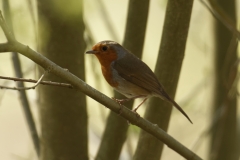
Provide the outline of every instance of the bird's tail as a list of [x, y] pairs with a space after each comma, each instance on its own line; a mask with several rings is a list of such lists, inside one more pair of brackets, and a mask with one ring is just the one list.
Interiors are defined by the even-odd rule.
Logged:
[[161, 96], [159, 97], [169, 102], [177, 109], [190, 121], [190, 123], [194, 124], [193, 123], [191, 120], [181, 107], [171, 98], [165, 93], [164, 96]]

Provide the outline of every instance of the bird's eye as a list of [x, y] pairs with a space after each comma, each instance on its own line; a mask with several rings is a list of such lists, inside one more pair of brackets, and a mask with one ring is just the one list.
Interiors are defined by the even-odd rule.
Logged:
[[103, 46], [102, 49], [102, 51], [107, 51], [108, 47], [107, 46]]

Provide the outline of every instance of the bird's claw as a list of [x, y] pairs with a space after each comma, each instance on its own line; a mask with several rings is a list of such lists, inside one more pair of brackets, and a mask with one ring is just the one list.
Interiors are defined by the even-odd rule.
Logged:
[[113, 97], [112, 98], [112, 99], [120, 104], [122, 104], [131, 100], [130, 98], [128, 99], [117, 99]]
[[119, 115], [121, 115], [123, 106], [122, 105], [120, 101], [118, 101], [120, 100], [113, 97], [111, 98], [118, 103], [120, 107], [119, 110]]
[[113, 97], [112, 98], [113, 100], [119, 103], [118, 99], [117, 99]]

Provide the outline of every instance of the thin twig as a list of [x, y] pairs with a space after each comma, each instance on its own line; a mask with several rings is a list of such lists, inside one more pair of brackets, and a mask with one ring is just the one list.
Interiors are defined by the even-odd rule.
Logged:
[[[226, 63], [231, 63], [230, 61], [234, 55], [235, 56], [236, 56], [238, 45], [238, 40], [237, 42], [235, 36], [233, 36], [232, 41], [231, 39], [230, 45], [228, 49], [227, 56], [225, 61], [225, 67], [223, 68], [227, 68], [226, 66], [231, 66], [229, 73], [229, 78], [227, 83], [226, 81], [226, 85], [228, 89], [228, 96], [230, 99], [234, 98], [237, 94], [237, 87], [239, 80], [239, 74], [238, 69], [240, 61], [240, 59], [239, 58], [235, 60], [236, 61], [232, 64], [229, 64], [229, 65]], [[225, 72], [226, 74], [226, 71]]]
[[203, 0], [199, 0], [208, 10], [215, 18], [222, 22], [222, 24], [226, 26], [238, 39], [239, 41], [240, 39], [240, 33], [237, 29], [234, 23], [227, 15], [219, 6], [218, 8], [218, 5], [212, 1], [209, 2], [214, 3], [214, 5], [211, 5], [216, 7], [212, 8]]
[[102, 15], [104, 21], [108, 30], [112, 37], [115, 41], [119, 41], [119, 39], [117, 33], [114, 28], [109, 16], [110, 14], [107, 13], [107, 10], [104, 5], [102, 0], [98, 0], [97, 2], [98, 2], [100, 10], [100, 12]]
[[0, 89], [4, 89], [19, 90], [25, 90], [34, 89], [39, 85], [43, 78], [46, 72], [47, 71], [45, 71], [36, 83], [36, 84], [30, 87], [8, 87], [0, 85]]
[[[72, 89], [74, 88], [71, 84], [56, 82], [46, 81], [42, 81], [38, 84], [46, 85], [55, 86], [64, 87]], [[39, 82], [37, 80], [29, 79], [20, 78], [10, 77], [0, 76], [0, 79], [4, 79], [9, 80], [17, 81], [26, 82], [35, 83]]]
[[2, 11], [0, 9], [0, 24], [5, 35], [8, 41], [8, 42], [12, 42], [15, 41], [15, 37], [14, 36], [10, 30], [11, 29], [8, 29], [7, 23], [5, 21], [2, 15]]
[[35, 38], [37, 46], [38, 48], [38, 30], [36, 20], [34, 17], [35, 16], [34, 13], [34, 7], [32, 1], [33, 0], [27, 0], [27, 3], [31, 18], [32, 22], [33, 22], [33, 26], [35, 34]]
[[[1, 105], [2, 101], [6, 90], [3, 90], [0, 95], [0, 107]], [[4, 82], [5, 85], [7, 82]]]

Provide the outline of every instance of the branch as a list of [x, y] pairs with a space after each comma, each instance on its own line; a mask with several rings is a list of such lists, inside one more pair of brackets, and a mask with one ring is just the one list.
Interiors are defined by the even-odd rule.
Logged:
[[[68, 88], [73, 89], [73, 86], [71, 84], [56, 82], [46, 81], [42, 81], [38, 84], [46, 85], [55, 86], [64, 87]], [[39, 82], [37, 80], [29, 79], [20, 78], [10, 77], [0, 76], [0, 79], [4, 79], [9, 80], [17, 81], [26, 82], [35, 83]]]
[[1, 86], [0, 84], [0, 89], [5, 89], [20, 90], [25, 90], [34, 89], [39, 85], [42, 80], [44, 76], [46, 71], [45, 71], [39, 79], [34, 86], [28, 87], [11, 87]]
[[[33, 50], [27, 46], [24, 45], [15, 40], [7, 27], [3, 18], [2, 14], [0, 12], [0, 26], [2, 27], [5, 34], [8, 38], [9, 42], [5, 44], [0, 44], [0, 52], [3, 52], [3, 50], [6, 52], [18, 52], [23, 55], [32, 60], [36, 63], [41, 66], [46, 70], [62, 78], [70, 83], [79, 90], [108, 108], [117, 113], [121, 112], [120, 116], [128, 120], [131, 124], [135, 124], [161, 141], [187, 159], [196, 160], [200, 160], [201, 158], [169, 135], [157, 126], [142, 118], [137, 116], [134, 112], [130, 110], [123, 106], [121, 106], [110, 98], [96, 90], [74, 75], [54, 63], [42, 55]], [[1, 49], [2, 46], [5, 49]]]
[[8, 41], [11, 42], [15, 41], [14, 35], [13, 34], [7, 26], [7, 24], [4, 19], [2, 15], [2, 11], [0, 9], [0, 23], [2, 24], [0, 24], [3, 31]]

